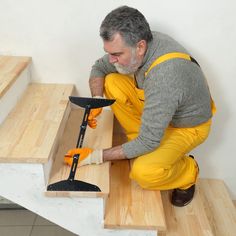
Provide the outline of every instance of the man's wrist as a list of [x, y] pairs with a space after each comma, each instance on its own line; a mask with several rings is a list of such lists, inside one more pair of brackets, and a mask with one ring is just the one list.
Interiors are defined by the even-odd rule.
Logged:
[[103, 162], [115, 160], [120, 160], [127, 159], [127, 158], [124, 153], [121, 145], [119, 146], [118, 146], [110, 148], [103, 150]]

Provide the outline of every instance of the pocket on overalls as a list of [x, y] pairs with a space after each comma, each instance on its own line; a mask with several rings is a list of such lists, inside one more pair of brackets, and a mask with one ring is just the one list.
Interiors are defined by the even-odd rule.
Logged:
[[139, 99], [139, 100], [144, 102], [145, 100], [144, 90], [142, 89], [138, 89], [140, 88], [135, 87], [135, 90], [137, 95]]

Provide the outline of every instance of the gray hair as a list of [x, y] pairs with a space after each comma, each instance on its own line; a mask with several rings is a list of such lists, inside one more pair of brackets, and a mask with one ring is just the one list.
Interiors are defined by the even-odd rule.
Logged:
[[105, 18], [102, 23], [100, 27], [100, 35], [104, 41], [111, 41], [116, 33], [119, 33], [123, 38], [126, 44], [132, 47], [136, 45], [140, 40], [144, 40], [148, 42], [152, 41], [153, 37], [148, 23], [143, 14], [136, 9], [126, 6], [122, 6], [110, 12]]

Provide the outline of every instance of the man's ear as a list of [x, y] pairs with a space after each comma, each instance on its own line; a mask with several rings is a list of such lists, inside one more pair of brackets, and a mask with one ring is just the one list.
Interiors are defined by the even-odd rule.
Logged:
[[137, 44], [137, 52], [139, 56], [143, 56], [146, 52], [147, 48], [147, 42], [144, 40], [140, 40]]

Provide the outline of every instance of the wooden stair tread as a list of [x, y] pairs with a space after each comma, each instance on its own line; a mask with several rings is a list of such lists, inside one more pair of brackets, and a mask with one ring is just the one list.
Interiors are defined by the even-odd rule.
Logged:
[[[52, 169], [49, 181], [49, 185], [50, 184], [61, 181], [61, 180], [65, 180], [69, 177], [70, 168], [63, 163], [63, 158], [66, 152], [70, 149], [75, 148], [79, 134], [80, 126], [82, 119], [84, 111], [83, 109], [72, 109], [68, 118], [62, 138], [59, 144], [59, 148], [55, 155]], [[91, 165], [85, 166], [78, 168], [76, 174], [75, 179], [96, 185], [101, 189], [101, 192], [86, 192], [76, 191], [72, 192], [68, 191], [67, 192], [59, 191], [47, 191], [45, 194], [52, 197], [59, 196], [67, 196], [90, 197], [106, 197], [109, 193], [109, 174], [110, 164], [111, 163], [107, 162], [100, 165]], [[83, 144], [83, 147], [89, 147], [95, 149], [100, 149], [107, 148], [111, 147], [112, 141], [113, 119], [113, 115], [111, 111], [103, 109], [102, 114], [98, 118], [98, 124], [96, 129], [92, 129], [87, 127]]]
[[127, 229], [139, 229], [156, 230], [165, 231], [166, 227], [165, 220], [160, 191], [151, 191], [142, 189], [136, 182], [130, 180], [129, 176], [130, 168], [130, 164], [128, 160], [123, 160], [125, 161], [113, 162], [111, 166], [110, 175], [111, 186], [110, 193], [106, 204], [105, 219], [104, 228]]
[[[112, 229], [141, 229], [165, 231], [166, 227], [165, 218], [163, 210], [162, 201], [160, 191], [150, 191], [141, 189], [135, 182], [129, 179], [129, 174], [131, 163], [127, 160], [116, 162], [112, 162], [110, 173], [110, 193], [106, 203], [105, 216], [104, 227]], [[120, 145], [126, 141], [126, 136], [123, 130], [115, 117], [114, 121], [113, 134], [113, 146]]]
[[214, 236], [220, 236], [224, 235], [231, 236], [236, 236], [236, 210], [233, 203], [225, 184], [223, 180], [209, 179], [200, 179], [199, 184], [199, 188], [201, 199], [204, 205], [213, 233]]
[[164, 211], [166, 215], [167, 229], [166, 236], [190, 236], [188, 235], [197, 236], [201, 235], [212, 236], [220, 236], [225, 235], [232, 236], [236, 235], [236, 211], [224, 185], [223, 181], [219, 180], [200, 179], [196, 186], [196, 191], [195, 196], [193, 200], [190, 204], [186, 206], [181, 208], [172, 206], [170, 202], [170, 197], [171, 191], [161, 191], [163, 201]]
[[46, 84], [36, 84], [30, 84], [21, 98], [2, 124], [0, 126], [0, 162], [15, 162], [22, 163], [26, 162], [35, 163], [44, 163], [48, 162], [52, 149], [55, 144], [62, 120], [65, 119], [66, 112], [69, 108], [69, 103], [68, 96], [72, 94], [74, 85]]
[[21, 73], [29, 64], [31, 62], [31, 58], [29, 57], [9, 56], [0, 56], [0, 98], [6, 93], [9, 88], [10, 88], [17, 78]]

